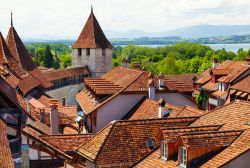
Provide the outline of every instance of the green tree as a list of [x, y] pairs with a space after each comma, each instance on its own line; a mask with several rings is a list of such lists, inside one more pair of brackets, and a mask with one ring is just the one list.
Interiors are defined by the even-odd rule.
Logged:
[[48, 68], [54, 67], [53, 66], [54, 63], [53, 62], [53, 55], [51, 51], [51, 49], [49, 45], [46, 45], [45, 49], [44, 58], [44, 66]]

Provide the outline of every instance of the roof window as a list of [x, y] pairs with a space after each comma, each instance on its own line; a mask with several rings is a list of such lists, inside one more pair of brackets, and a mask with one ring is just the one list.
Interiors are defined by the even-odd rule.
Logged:
[[150, 138], [148, 138], [146, 142], [147, 146], [150, 150], [153, 150], [155, 147], [155, 145], [152, 139]]

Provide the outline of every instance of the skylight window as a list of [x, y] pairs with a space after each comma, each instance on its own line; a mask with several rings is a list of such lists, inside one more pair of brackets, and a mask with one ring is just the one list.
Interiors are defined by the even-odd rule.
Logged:
[[155, 145], [152, 139], [150, 138], [148, 138], [146, 142], [147, 146], [150, 150], [153, 150], [155, 147]]
[[168, 109], [163, 116], [164, 117], [168, 117], [169, 115], [172, 111], [172, 109]]

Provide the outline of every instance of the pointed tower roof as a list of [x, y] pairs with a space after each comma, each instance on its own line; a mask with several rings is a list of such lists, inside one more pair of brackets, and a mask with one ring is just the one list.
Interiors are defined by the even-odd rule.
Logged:
[[0, 33], [0, 63], [1, 65], [5, 65], [8, 64], [8, 57], [10, 54], [9, 50], [8, 49], [7, 45], [3, 37], [1, 31]]
[[0, 64], [3, 65], [7, 65], [8, 69], [15, 75], [20, 78], [25, 77], [23, 76], [27, 76], [27, 72], [23, 70], [16, 60], [15, 60], [11, 54], [3, 36], [2, 35], [0, 31]]
[[11, 26], [8, 33], [6, 40], [8, 47], [9, 48], [11, 53], [17, 62], [19, 62], [19, 63], [24, 70], [31, 71], [35, 69], [36, 67], [35, 63], [32, 62], [31, 54], [28, 52], [13, 26]]
[[108, 48], [112, 49], [112, 45], [111, 44], [105, 36], [93, 12], [93, 9], [91, 5], [91, 12], [87, 21], [80, 35], [77, 40], [72, 46], [72, 48]]
[[25, 71], [28, 71], [28, 73], [33, 79], [37, 80], [42, 87], [47, 88], [51, 87], [52, 85], [52, 84], [41, 71], [40, 71], [32, 60], [31, 58], [31, 54], [28, 52], [13, 26], [11, 26], [8, 33], [6, 40], [10, 52], [15, 60], [18, 64], [21, 69]]

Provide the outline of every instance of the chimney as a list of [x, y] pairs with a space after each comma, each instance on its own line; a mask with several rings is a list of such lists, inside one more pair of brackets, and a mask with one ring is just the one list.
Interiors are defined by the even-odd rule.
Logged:
[[219, 65], [219, 60], [217, 58], [213, 58], [213, 61], [212, 68], [217, 68]]
[[164, 78], [163, 74], [161, 73], [159, 76], [159, 89], [164, 89], [165, 85], [164, 81], [163, 77]]
[[45, 123], [45, 109], [40, 109], [40, 121], [43, 123]]
[[124, 67], [128, 68], [129, 67], [129, 63], [131, 63], [127, 60], [129, 59], [123, 58], [122, 63], [121, 61], [121, 66]]
[[153, 79], [153, 75], [150, 73], [148, 77], [149, 78], [148, 82], [149, 88], [148, 89], [148, 93], [149, 99], [153, 99], [154, 101], [155, 97], [155, 87]]
[[58, 100], [56, 99], [51, 99], [50, 102], [50, 111], [51, 109], [50, 116], [50, 120], [51, 134], [59, 134], [59, 122], [58, 107]]
[[158, 118], [163, 118], [165, 114], [166, 116], [167, 112], [165, 108], [165, 104], [166, 104], [164, 100], [165, 99], [160, 98], [158, 102], [159, 103], [158, 112]]
[[250, 56], [246, 56], [248, 57], [245, 57], [245, 61], [249, 63], [247, 64], [250, 64]]
[[62, 106], [65, 106], [66, 104], [66, 98], [64, 96], [62, 99]]

